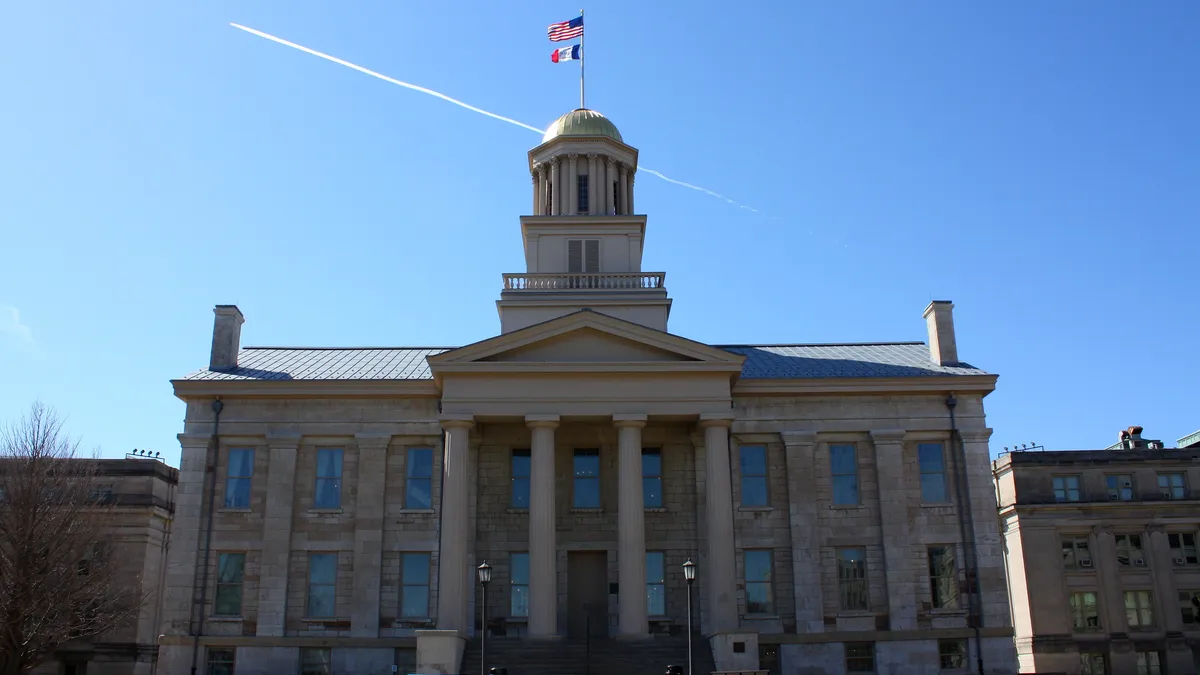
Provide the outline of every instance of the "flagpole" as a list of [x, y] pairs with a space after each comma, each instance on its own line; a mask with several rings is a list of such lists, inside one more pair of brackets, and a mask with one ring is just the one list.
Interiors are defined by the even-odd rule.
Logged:
[[[584, 30], [580, 37], [580, 109], [585, 108], [585, 87], [584, 72], [586, 56], [584, 52], [584, 43], [586, 32], [586, 26], [583, 26]], [[580, 18], [583, 19], [584, 10], [580, 9]]]

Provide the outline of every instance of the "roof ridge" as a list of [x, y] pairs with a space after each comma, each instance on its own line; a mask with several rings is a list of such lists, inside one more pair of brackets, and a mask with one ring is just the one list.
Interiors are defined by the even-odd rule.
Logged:
[[458, 349], [458, 347], [440, 346], [390, 346], [386, 347], [374, 346], [262, 346], [247, 346], [240, 349], [244, 351], [249, 350], [327, 350], [430, 350], [438, 349], [447, 350]]
[[903, 342], [868, 342], [846, 343], [793, 343], [771, 344], [726, 344], [720, 345], [716, 344], [710, 345], [719, 348], [740, 347], [751, 348], [774, 347], [828, 347], [851, 346], [902, 346], [925, 345], [925, 341], [907, 341]]

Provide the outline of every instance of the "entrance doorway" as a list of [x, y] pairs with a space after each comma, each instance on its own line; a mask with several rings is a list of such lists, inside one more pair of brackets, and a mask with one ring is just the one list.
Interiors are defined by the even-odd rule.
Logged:
[[608, 626], [607, 551], [587, 551], [585, 552], [568, 552], [568, 637], [579, 640], [589, 635], [594, 638], [608, 637]]

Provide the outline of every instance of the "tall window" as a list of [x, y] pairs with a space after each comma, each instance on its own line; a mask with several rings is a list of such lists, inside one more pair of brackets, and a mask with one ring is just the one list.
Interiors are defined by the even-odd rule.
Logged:
[[589, 175], [577, 175], [577, 185], [578, 207], [577, 213], [586, 215], [589, 211]]
[[1129, 627], [1145, 628], [1154, 626], [1154, 618], [1150, 591], [1126, 591], [1124, 595], [1127, 623]]
[[1087, 536], [1064, 536], [1062, 540], [1062, 554], [1064, 569], [1091, 569], [1093, 565], [1090, 553], [1089, 540]]
[[1092, 592], [1075, 592], [1070, 595], [1069, 602], [1073, 625], [1075, 629], [1080, 631], [1097, 630], [1100, 626], [1096, 594]]
[[213, 613], [218, 616], [241, 616], [243, 587], [245, 553], [219, 553], [218, 558], [218, 565]]
[[1180, 499], [1185, 499], [1187, 496], [1184, 477], [1184, 473], [1160, 473], [1157, 477], [1159, 487], [1162, 498], [1175, 500]]
[[511, 493], [510, 508], [528, 509], [530, 497], [530, 450], [526, 449], [512, 450], [511, 465]]
[[428, 509], [432, 508], [431, 493], [433, 466], [433, 453], [431, 448], [410, 448], [407, 453], [406, 474], [405, 507], [409, 509]]
[[1200, 563], [1197, 554], [1197, 548], [1196, 535], [1193, 533], [1168, 533], [1168, 543], [1171, 550], [1171, 554], [1175, 565], [1179, 566], [1194, 565]]
[[328, 618], [335, 617], [337, 557], [337, 553], [313, 553], [309, 557], [307, 618]]
[[1136, 653], [1137, 667], [1137, 675], [1162, 675], [1160, 663], [1160, 656], [1158, 652], [1150, 651], [1142, 651]]
[[868, 610], [868, 603], [865, 552], [864, 548], [841, 548], [836, 551], [838, 567], [838, 575], [840, 606], [842, 610]]
[[746, 613], [751, 614], [769, 614], [773, 612], [772, 567], [772, 554], [770, 550], [745, 550], [744, 555], [745, 584], [746, 592]]
[[918, 447], [922, 501], [926, 503], [943, 503], [948, 502], [946, 486], [943, 447], [941, 443], [920, 443]]
[[430, 553], [403, 553], [402, 560], [401, 616], [409, 618], [423, 618], [429, 616], [430, 562]]
[[643, 498], [644, 508], [663, 508], [662, 458], [660, 449], [642, 449]]
[[573, 239], [567, 241], [568, 247], [568, 272], [578, 274], [594, 274], [600, 272], [600, 239]]
[[598, 449], [577, 449], [574, 453], [574, 476], [573, 507], [578, 508], [600, 508], [601, 504], [600, 491], [600, 458]]
[[932, 607], [942, 609], [954, 609], [959, 607], [959, 591], [954, 546], [929, 546], [928, 551], [928, 565], [931, 591]]
[[234, 675], [235, 671], [235, 656], [236, 652], [235, 648], [229, 648], [207, 647], [206, 670], [207, 675]]
[[741, 445], [739, 449], [741, 484], [741, 506], [768, 506], [768, 502], [766, 446], [761, 445]]
[[339, 448], [320, 448], [317, 453], [317, 474], [315, 490], [314, 508], [323, 509], [335, 509], [341, 507], [341, 487], [343, 456], [343, 450]]
[[857, 474], [856, 447], [852, 444], [846, 445], [831, 445], [830, 450], [833, 496], [833, 505], [856, 505], [860, 503]]
[[510, 615], [514, 617], [527, 617], [529, 612], [529, 556], [527, 552], [511, 553], [510, 560]]
[[331, 648], [312, 648], [306, 647], [301, 649], [301, 668], [300, 675], [333, 675], [332, 667]]
[[1116, 535], [1115, 539], [1117, 558], [1118, 564], [1122, 566], [1143, 566], [1146, 564], [1142, 545], [1142, 540], [1140, 535], [1132, 534], [1134, 535]]
[[1053, 476], [1053, 486], [1056, 502], [1076, 502], [1080, 501], [1080, 477], [1075, 475]]
[[955, 639], [943, 639], [938, 641], [940, 668], [944, 670], [961, 669], [966, 667], [967, 645], [965, 640]]
[[253, 473], [254, 450], [249, 448], [233, 448], [229, 450], [224, 508], [250, 508], [251, 485]]
[[1127, 474], [1106, 475], [1106, 483], [1110, 500], [1129, 501], [1133, 501], [1133, 480], [1131, 475]]
[[646, 571], [647, 614], [652, 617], [666, 616], [665, 587], [665, 571], [664, 552], [646, 552]]
[[1200, 590], [1185, 590], [1178, 592], [1178, 596], [1182, 619], [1182, 623], [1194, 626], [1200, 624]]
[[844, 642], [846, 669], [847, 675], [872, 675], [876, 674], [875, 665], [875, 645], [871, 642]]
[[1080, 656], [1081, 670], [1080, 668], [1081, 675], [1107, 675], [1106, 658], [1105, 653], [1093, 652], [1081, 652]]

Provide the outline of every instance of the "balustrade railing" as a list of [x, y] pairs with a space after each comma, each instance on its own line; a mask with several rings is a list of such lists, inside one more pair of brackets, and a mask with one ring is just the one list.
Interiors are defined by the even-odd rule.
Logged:
[[550, 273], [516, 274], [503, 274], [504, 290], [613, 290], [636, 289], [664, 289], [665, 273], [661, 272], [645, 273], [587, 273], [572, 274]]

